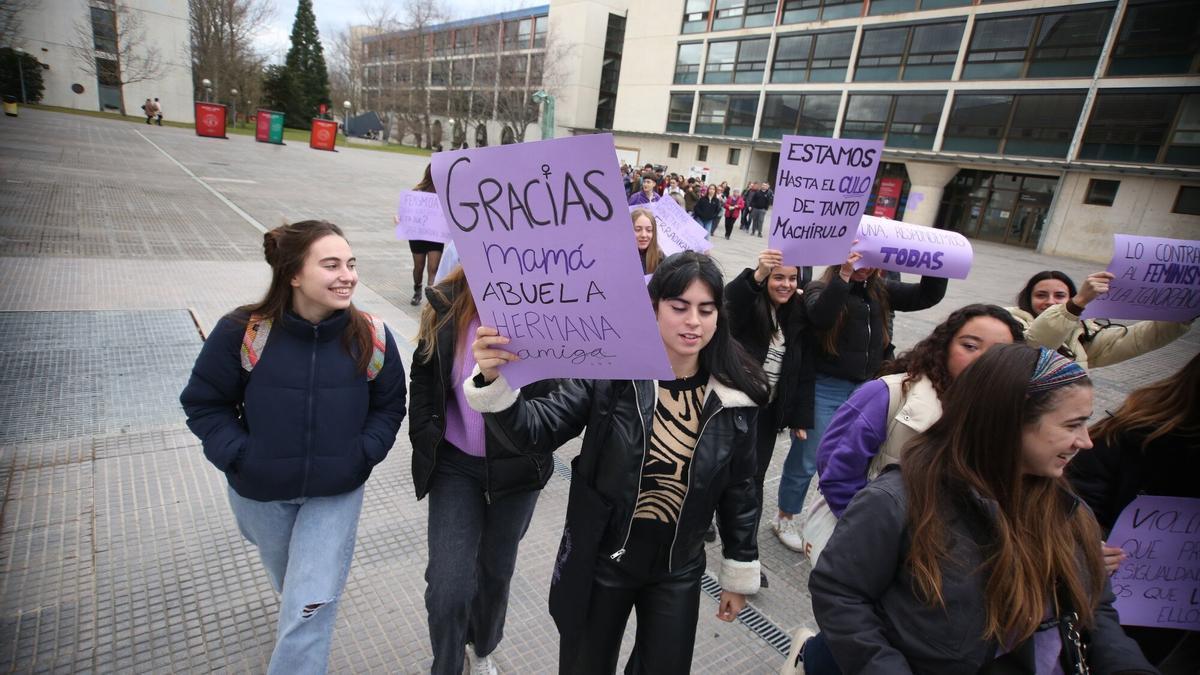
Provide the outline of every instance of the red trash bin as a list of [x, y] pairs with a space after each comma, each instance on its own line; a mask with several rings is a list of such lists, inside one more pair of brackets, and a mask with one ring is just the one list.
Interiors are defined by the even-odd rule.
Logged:
[[226, 126], [226, 108], [223, 104], [195, 101], [194, 106], [195, 129], [198, 136], [218, 138], [228, 138], [225, 132]]
[[317, 119], [313, 119], [310, 138], [310, 147], [321, 150], [335, 151], [335, 146], [337, 131], [337, 123], [331, 120]]

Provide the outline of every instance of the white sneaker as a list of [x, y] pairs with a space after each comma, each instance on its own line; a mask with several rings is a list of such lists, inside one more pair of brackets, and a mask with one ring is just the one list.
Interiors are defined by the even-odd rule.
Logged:
[[781, 542], [788, 548], [794, 551], [803, 553], [805, 547], [803, 539], [801, 535], [801, 526], [799, 521], [795, 516], [788, 518], [776, 516], [772, 522], [772, 529]]
[[780, 675], [805, 675], [804, 663], [800, 659], [800, 652], [807, 640], [815, 635], [814, 631], [808, 628], [802, 626], [796, 630], [792, 637], [791, 646], [786, 660], [780, 671]]
[[498, 670], [491, 656], [477, 656], [474, 647], [473, 643], [468, 643], [466, 647], [468, 671], [471, 675], [498, 675]]

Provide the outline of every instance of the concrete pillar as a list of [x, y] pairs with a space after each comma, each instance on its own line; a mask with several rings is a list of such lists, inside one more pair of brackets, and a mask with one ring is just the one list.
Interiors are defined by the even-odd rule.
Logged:
[[933, 227], [945, 187], [960, 169], [956, 165], [906, 161], [905, 166], [910, 184], [907, 203], [904, 215], [905, 222]]

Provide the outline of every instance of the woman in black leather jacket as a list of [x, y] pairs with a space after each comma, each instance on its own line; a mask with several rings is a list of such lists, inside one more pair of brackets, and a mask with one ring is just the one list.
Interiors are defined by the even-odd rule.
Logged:
[[533, 398], [508, 386], [499, 368], [516, 357], [502, 347], [509, 341], [487, 326], [479, 329], [474, 347], [477, 372], [465, 386], [471, 406], [483, 413], [490, 432], [510, 449], [544, 456], [584, 430], [579, 466], [595, 465], [589, 480], [573, 480], [572, 491], [594, 492], [608, 507], [606, 516], [580, 517], [568, 509], [560, 566], [574, 543], [591, 533], [600, 537], [590, 584], [572, 604], [579, 615], [581, 630], [566, 632], [560, 620], [560, 673], [613, 673], [630, 609], [638, 609], [637, 640], [626, 672], [664, 674], [689, 673], [699, 607], [700, 581], [705, 567], [704, 535], [716, 511], [723, 545], [720, 579], [723, 588], [717, 617], [731, 622], [760, 584], [756, 532], [760, 510], [754, 492], [754, 438], [758, 406], [766, 402], [766, 382], [761, 368], [732, 340], [722, 304], [723, 283], [717, 267], [708, 257], [690, 251], [670, 256], [658, 268], [647, 286], [676, 381], [571, 380], [547, 397]]
[[[463, 671], [464, 652], [473, 672], [496, 672], [491, 657], [502, 637], [511, 580], [521, 539], [528, 528], [540, 490], [546, 484], [552, 469], [551, 458], [513, 452], [486, 431], [482, 417], [467, 406], [461, 385], [473, 364], [470, 339], [480, 322], [462, 267], [455, 268], [442, 283], [425, 291], [429, 301], [423, 312], [411, 370], [409, 435], [413, 449], [412, 472], [417, 499], [429, 496], [427, 585], [425, 596], [433, 658], [432, 673], [457, 675]], [[527, 390], [548, 392], [555, 384], [554, 380], [528, 385]]]

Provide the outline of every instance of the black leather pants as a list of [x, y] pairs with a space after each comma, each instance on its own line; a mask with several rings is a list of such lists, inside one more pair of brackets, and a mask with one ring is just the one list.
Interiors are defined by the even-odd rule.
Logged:
[[631, 609], [637, 610], [636, 644], [624, 671], [627, 675], [685, 675], [690, 672], [700, 600], [700, 582], [706, 563], [703, 553], [685, 564], [677, 564], [674, 572], [667, 571], [670, 541], [661, 542], [636, 537], [639, 528], [635, 525], [635, 531], [620, 562], [613, 562], [606, 555], [598, 563], [586, 625], [579, 642], [560, 644], [560, 674], [583, 675], [611, 675], [615, 672], [623, 635]]

